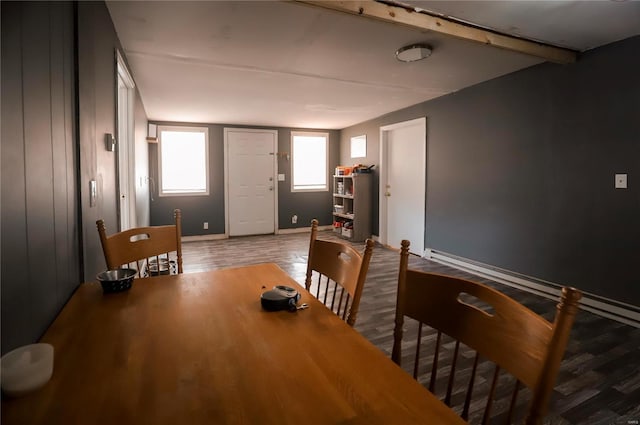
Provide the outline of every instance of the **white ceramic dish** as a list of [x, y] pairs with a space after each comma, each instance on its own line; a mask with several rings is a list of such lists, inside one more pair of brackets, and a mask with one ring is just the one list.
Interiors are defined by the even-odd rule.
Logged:
[[43, 343], [37, 343], [20, 347], [6, 354], [0, 359], [1, 367], [1, 385], [3, 393], [8, 396], [17, 397], [33, 391], [43, 386], [50, 380], [53, 370], [54, 349], [52, 345]]

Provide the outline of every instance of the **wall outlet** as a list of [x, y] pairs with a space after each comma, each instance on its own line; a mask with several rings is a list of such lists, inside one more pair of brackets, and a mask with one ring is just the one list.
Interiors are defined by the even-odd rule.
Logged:
[[298, 219], [298, 216], [297, 215], [293, 215], [291, 220], [292, 224], [296, 224]]
[[209, 226], [208, 222], [204, 222], [203, 227], [204, 230], [208, 230]]
[[626, 189], [627, 187], [627, 174], [615, 174], [615, 188], [620, 189]]

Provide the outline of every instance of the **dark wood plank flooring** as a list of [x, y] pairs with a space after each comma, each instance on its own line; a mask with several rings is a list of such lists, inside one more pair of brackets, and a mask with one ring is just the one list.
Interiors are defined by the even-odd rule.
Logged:
[[[640, 419], [640, 330], [584, 311], [579, 311], [550, 405], [550, 411], [545, 424], [638, 424]], [[308, 247], [308, 232], [295, 234], [239, 237], [213, 241], [182, 242], [185, 273], [266, 262], [275, 262], [300, 284], [304, 285]], [[390, 357], [393, 337], [396, 285], [399, 254], [376, 244], [370, 267], [355, 328]], [[548, 319], [553, 318], [556, 302], [414, 256], [410, 261], [410, 267], [460, 276], [494, 286]], [[505, 413], [499, 402], [493, 414], [496, 422]], [[333, 240], [339, 238], [329, 231], [319, 233], [320, 238]], [[464, 377], [465, 360], [464, 353], [461, 361], [463, 369], [459, 374]], [[355, 243], [356, 248], [362, 251], [363, 243]], [[477, 416], [472, 416], [471, 423], [477, 423]], [[411, 329], [404, 340], [410, 341]], [[493, 372], [487, 369], [487, 376]]]

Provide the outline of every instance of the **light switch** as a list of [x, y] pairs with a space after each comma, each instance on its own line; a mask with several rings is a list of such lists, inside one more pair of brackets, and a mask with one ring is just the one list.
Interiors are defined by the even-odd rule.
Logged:
[[278, 181], [285, 181], [285, 174], [278, 174]]
[[615, 188], [620, 189], [626, 189], [627, 187], [627, 174], [615, 174]]

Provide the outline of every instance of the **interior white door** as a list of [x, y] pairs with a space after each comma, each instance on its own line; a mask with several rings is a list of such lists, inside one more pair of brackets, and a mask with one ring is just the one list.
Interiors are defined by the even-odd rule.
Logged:
[[401, 240], [406, 239], [411, 242], [410, 251], [415, 254], [422, 256], [424, 251], [425, 225], [426, 171], [426, 118], [421, 118], [388, 126], [381, 127], [381, 197], [380, 230], [382, 243], [394, 248], [400, 248]]
[[277, 149], [277, 130], [225, 129], [225, 152], [227, 167], [226, 177], [227, 197], [227, 214], [228, 232], [230, 236], [265, 234], [275, 233], [276, 202], [275, 159], [275, 153]]
[[117, 76], [118, 91], [117, 98], [117, 142], [119, 213], [119, 226], [122, 231], [136, 226], [135, 179], [134, 165], [135, 161], [134, 154], [133, 122], [134, 106], [134, 83], [119, 53], [117, 53], [116, 58], [118, 71]]

